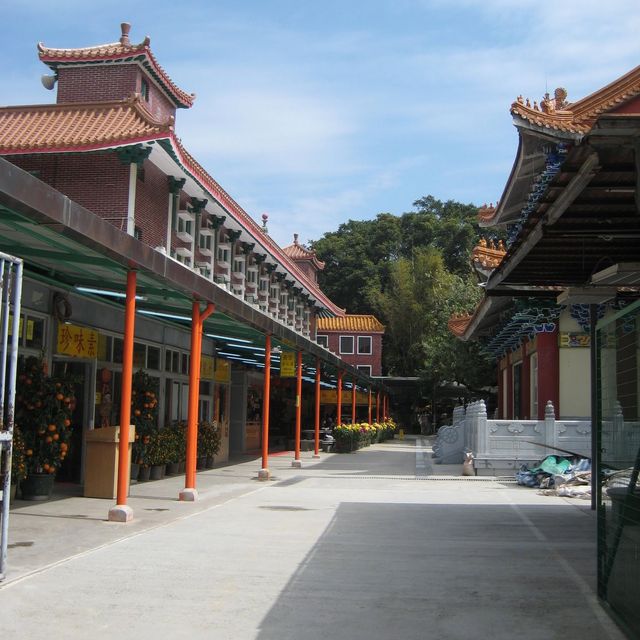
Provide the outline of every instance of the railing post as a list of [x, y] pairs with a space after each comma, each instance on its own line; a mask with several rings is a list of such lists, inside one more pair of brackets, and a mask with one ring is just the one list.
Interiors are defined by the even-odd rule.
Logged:
[[558, 435], [555, 422], [555, 409], [550, 399], [545, 406], [544, 422], [545, 434], [545, 444], [550, 447], [557, 447], [558, 441]]

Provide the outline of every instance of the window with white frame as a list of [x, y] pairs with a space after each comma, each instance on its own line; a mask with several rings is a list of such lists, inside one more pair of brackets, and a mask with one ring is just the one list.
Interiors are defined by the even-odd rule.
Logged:
[[339, 343], [339, 354], [354, 354], [354, 336], [340, 336]]
[[371, 365], [357, 365], [357, 370], [358, 370], [364, 373], [369, 376], [373, 375], [372, 374], [372, 369]]
[[316, 342], [321, 346], [328, 348], [328, 335], [320, 334], [319, 333], [316, 337]]
[[372, 340], [371, 336], [358, 336], [357, 341], [357, 350], [358, 354], [364, 354], [368, 355], [372, 353]]

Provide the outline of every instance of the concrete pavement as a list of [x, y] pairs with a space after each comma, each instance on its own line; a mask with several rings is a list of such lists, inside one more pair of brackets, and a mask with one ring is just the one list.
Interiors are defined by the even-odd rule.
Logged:
[[510, 482], [483, 478], [461, 479], [459, 467], [432, 466], [428, 443], [421, 439], [384, 443], [347, 455], [325, 454], [318, 462], [303, 454], [303, 469], [292, 469], [290, 456], [270, 457], [271, 482], [256, 481], [260, 460], [249, 460], [198, 474], [199, 502], [178, 503], [182, 477], [133, 486], [131, 501], [136, 520], [128, 525], [106, 522], [110, 501], [73, 497], [45, 503], [21, 503], [12, 511], [8, 577], [0, 588], [0, 628], [6, 637], [30, 638], [172, 638], [245, 640], [324, 639], [535, 639], [620, 640], [624, 638], [595, 598], [595, 518], [587, 503], [540, 495]]

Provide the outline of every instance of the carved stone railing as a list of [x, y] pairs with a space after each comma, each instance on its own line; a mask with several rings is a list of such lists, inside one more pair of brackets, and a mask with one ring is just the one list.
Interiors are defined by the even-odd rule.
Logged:
[[601, 436], [602, 460], [608, 466], [621, 469], [633, 466], [640, 446], [640, 422], [625, 421], [620, 403], [616, 402], [615, 410], [612, 420], [603, 420]]
[[465, 410], [464, 406], [459, 406], [454, 408], [453, 415], [453, 424], [440, 427], [437, 433], [436, 441], [433, 446], [433, 456], [437, 464], [455, 464], [462, 463], [464, 459], [465, 438], [464, 433]]
[[466, 448], [473, 452], [476, 471], [479, 475], [498, 475], [509, 474], [518, 469], [522, 464], [536, 462], [548, 455], [565, 455], [561, 449], [591, 458], [591, 425], [589, 421], [569, 420], [555, 420], [553, 403], [548, 402], [545, 408], [545, 420], [488, 420], [484, 400], [468, 405], [464, 427]]

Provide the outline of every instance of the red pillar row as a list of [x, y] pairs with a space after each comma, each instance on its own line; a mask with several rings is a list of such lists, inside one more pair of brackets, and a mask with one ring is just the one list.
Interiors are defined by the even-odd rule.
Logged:
[[537, 419], [541, 420], [544, 419], [545, 406], [549, 400], [553, 403], [556, 418], [560, 416], [559, 389], [559, 351], [557, 329], [552, 333], [538, 333], [536, 337], [536, 349], [538, 356], [538, 414]]
[[271, 334], [265, 335], [265, 360], [264, 375], [263, 398], [262, 433], [262, 467], [259, 473], [260, 480], [268, 480], [270, 476], [268, 465], [269, 426], [270, 390], [271, 351]]
[[315, 428], [314, 456], [319, 456], [319, 442], [320, 420], [320, 398], [321, 368], [320, 359], [316, 358], [315, 394], [315, 411], [314, 430]]
[[301, 410], [302, 378], [302, 351], [297, 351], [297, 365], [296, 394], [296, 412], [295, 435], [295, 461], [300, 461], [300, 451], [301, 429]]
[[338, 369], [337, 380], [337, 396], [336, 419], [336, 425], [340, 425], [342, 422], [342, 391], [343, 371]]
[[352, 379], [352, 390], [351, 417], [351, 421], [353, 425], [356, 421], [356, 380], [355, 375]]
[[125, 306], [125, 319], [123, 341], [123, 353], [120, 416], [120, 432], [118, 450], [119, 456], [117, 476], [117, 487], [116, 506], [110, 509], [108, 519], [112, 521], [123, 522], [130, 522], [133, 518], [133, 510], [127, 505], [130, 471], [129, 448], [129, 433], [131, 417], [131, 406], [135, 320], [136, 271], [131, 269], [127, 274]]

